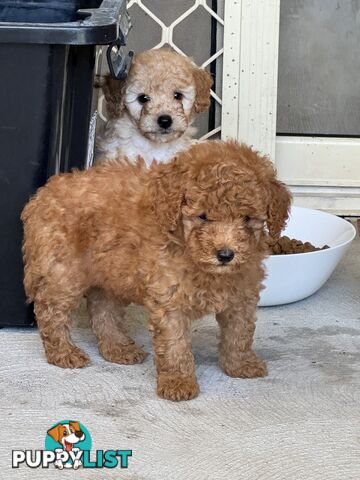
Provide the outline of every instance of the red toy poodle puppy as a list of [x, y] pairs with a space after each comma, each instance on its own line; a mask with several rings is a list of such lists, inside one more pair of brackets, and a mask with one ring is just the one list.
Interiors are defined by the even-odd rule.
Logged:
[[[262, 263], [266, 253], [266, 237], [279, 235], [287, 220], [291, 197], [285, 186], [277, 180], [273, 164], [247, 146], [232, 142], [212, 141], [194, 145], [167, 164], [154, 164], [148, 169], [140, 159], [135, 166], [123, 158], [81, 171], [54, 176], [40, 189], [23, 210], [24, 234], [25, 287], [29, 303], [33, 302], [38, 325], [48, 361], [56, 366], [72, 368], [84, 367], [89, 361], [88, 356], [72, 342], [69, 332], [69, 315], [90, 288], [125, 306], [131, 302], [144, 305], [148, 312], [157, 372], [157, 392], [163, 399], [182, 400], [194, 398], [199, 392], [190, 340], [190, 323], [206, 314], [215, 313], [220, 328], [219, 363], [224, 372], [231, 377], [252, 378], [267, 375], [266, 365], [252, 350], [257, 304], [264, 274]], [[105, 311], [96, 309], [96, 301], [90, 310], [91, 323], [98, 340], [100, 352], [106, 360], [122, 364], [140, 363], [146, 355], [121, 328], [119, 321]]]

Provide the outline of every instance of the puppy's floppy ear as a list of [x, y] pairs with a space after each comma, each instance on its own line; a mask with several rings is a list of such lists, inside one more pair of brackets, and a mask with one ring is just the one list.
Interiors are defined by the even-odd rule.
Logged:
[[151, 208], [162, 228], [171, 233], [175, 233], [178, 226], [181, 214], [181, 207], [183, 203], [185, 194], [184, 177], [186, 170], [178, 161], [178, 159], [174, 159], [168, 164], [161, 164], [155, 167], [150, 183], [150, 194]]
[[267, 222], [269, 233], [271, 237], [278, 237], [285, 226], [288, 218], [292, 197], [290, 192], [285, 185], [285, 184], [275, 179], [270, 182], [270, 191], [268, 208], [267, 215]]
[[102, 88], [106, 101], [106, 106], [107, 110], [108, 118], [116, 118], [120, 117], [124, 107], [123, 97], [124, 89], [126, 81], [118, 80], [109, 75], [105, 75], [100, 84]]
[[60, 443], [60, 439], [62, 438], [64, 429], [63, 425], [59, 424], [47, 431], [47, 434], [57, 442]]
[[194, 110], [197, 114], [205, 111], [209, 108], [211, 99], [210, 95], [210, 91], [213, 81], [211, 76], [207, 70], [196, 67], [194, 67], [193, 72], [193, 76], [196, 88], [196, 95], [194, 105]]

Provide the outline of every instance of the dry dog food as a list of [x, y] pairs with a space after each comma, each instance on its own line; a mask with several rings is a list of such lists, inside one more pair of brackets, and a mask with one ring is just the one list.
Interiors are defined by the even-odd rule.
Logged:
[[295, 239], [291, 239], [287, 236], [283, 236], [277, 239], [269, 239], [268, 244], [271, 255], [281, 255], [313, 252], [330, 248], [328, 245], [321, 247], [316, 247], [309, 242], [302, 243], [302, 241]]

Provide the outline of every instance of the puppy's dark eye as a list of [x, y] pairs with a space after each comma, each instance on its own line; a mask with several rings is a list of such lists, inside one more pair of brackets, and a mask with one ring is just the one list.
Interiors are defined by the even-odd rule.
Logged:
[[198, 219], [200, 219], [202, 221], [208, 221], [208, 219], [205, 213], [200, 215], [199, 214]]
[[184, 95], [180, 92], [174, 92], [174, 98], [177, 100], [182, 100]]
[[245, 216], [244, 219], [244, 221], [246, 224], [250, 222], [251, 221], [251, 217], [249, 216]]
[[139, 103], [144, 104], [150, 101], [150, 97], [149, 96], [145, 94], [140, 94], [142, 95], [139, 95], [137, 99], [138, 99]]

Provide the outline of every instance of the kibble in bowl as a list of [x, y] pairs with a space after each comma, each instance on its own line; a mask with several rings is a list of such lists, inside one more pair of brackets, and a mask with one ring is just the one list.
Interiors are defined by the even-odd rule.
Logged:
[[303, 242], [297, 239], [292, 239], [285, 235], [284, 235], [279, 238], [274, 239], [269, 237], [268, 242], [268, 249], [270, 255], [284, 255], [304, 253], [308, 253], [322, 250], [330, 248], [327, 244], [321, 247], [317, 247], [308, 242], [309, 241]]
[[[265, 260], [265, 266], [267, 273], [267, 277], [264, 283], [265, 288], [261, 293], [259, 306], [271, 306], [294, 302], [305, 298], [313, 294], [324, 285], [349, 247], [356, 234], [354, 226], [349, 222], [334, 215], [316, 210], [298, 207], [292, 207], [290, 218], [281, 238], [288, 237], [284, 240], [280, 239], [280, 243], [270, 246], [273, 250], [271, 255]], [[303, 252], [290, 252], [290, 250], [302, 249]], [[310, 245], [317, 250], [311, 251]], [[279, 251], [283, 249], [288, 251]]]

